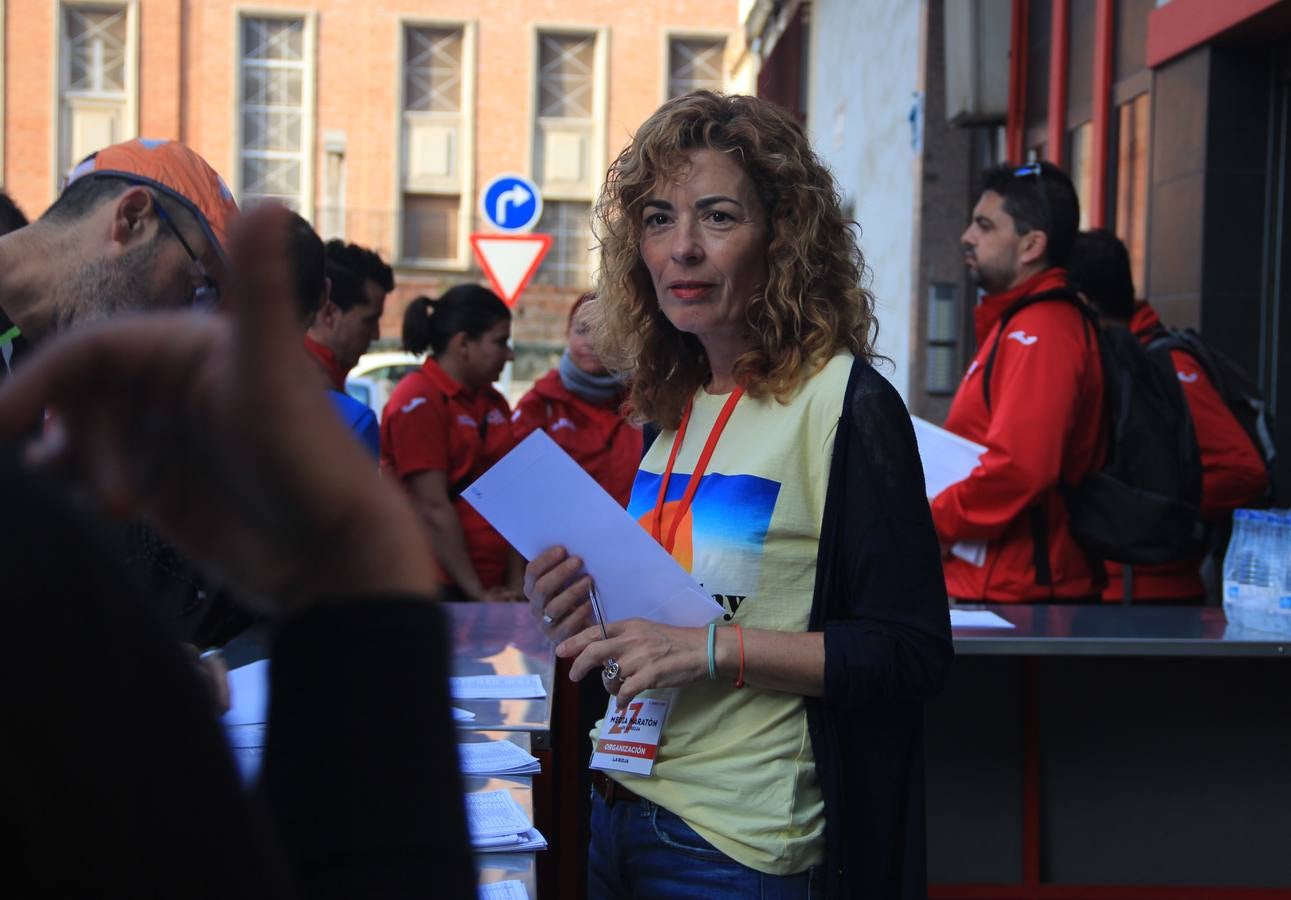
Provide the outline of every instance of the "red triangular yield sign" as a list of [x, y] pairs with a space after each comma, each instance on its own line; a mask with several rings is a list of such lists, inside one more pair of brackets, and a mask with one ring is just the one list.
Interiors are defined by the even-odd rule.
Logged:
[[548, 251], [552, 242], [552, 236], [543, 234], [503, 235], [489, 233], [471, 234], [470, 239], [475, 256], [495, 291], [508, 306], [514, 305]]

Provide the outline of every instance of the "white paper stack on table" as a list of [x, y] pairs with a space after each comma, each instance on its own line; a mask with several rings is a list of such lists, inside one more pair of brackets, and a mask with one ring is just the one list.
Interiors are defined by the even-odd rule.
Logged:
[[529, 900], [529, 895], [522, 881], [515, 880], [509, 880], [480, 885], [478, 889], [478, 900]]
[[488, 741], [458, 744], [459, 761], [462, 773], [468, 775], [503, 775], [536, 774], [541, 771], [539, 760], [510, 741], [501, 740]]
[[1014, 629], [1016, 626], [996, 613], [988, 610], [968, 609], [952, 607], [950, 611], [951, 628], [983, 628]]
[[462, 700], [495, 699], [529, 699], [546, 697], [547, 693], [538, 674], [528, 674], [515, 676], [493, 675], [463, 676], [450, 678], [450, 687], [452, 698]]
[[482, 793], [471, 793], [466, 795], [466, 812], [473, 848], [479, 852], [509, 852], [542, 850], [547, 848], [547, 841], [534, 826], [506, 789]]
[[[918, 417], [911, 416], [925, 477], [927, 497], [930, 501], [951, 485], [967, 478], [978, 465], [986, 447], [955, 434]], [[951, 554], [977, 567], [984, 565], [987, 541], [957, 541], [951, 548]]]

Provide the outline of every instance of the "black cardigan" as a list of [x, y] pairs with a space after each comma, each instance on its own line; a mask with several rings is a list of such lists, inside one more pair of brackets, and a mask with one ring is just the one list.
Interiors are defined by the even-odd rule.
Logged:
[[809, 630], [825, 632], [825, 696], [806, 700], [809, 730], [825, 807], [826, 872], [829, 897], [913, 898], [926, 896], [923, 742], [923, 703], [940, 691], [953, 657], [948, 608], [938, 544], [926, 497], [922, 468], [909, 415], [896, 390], [866, 362], [858, 358], [851, 371], [834, 447], [824, 512]]

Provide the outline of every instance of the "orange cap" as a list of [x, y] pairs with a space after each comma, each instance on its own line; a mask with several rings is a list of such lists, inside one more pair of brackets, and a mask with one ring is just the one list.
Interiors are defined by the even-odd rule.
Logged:
[[238, 210], [232, 194], [223, 180], [201, 156], [180, 142], [139, 138], [104, 148], [89, 156], [73, 169], [67, 180], [67, 186], [86, 176], [113, 176], [147, 185], [164, 192], [184, 205], [194, 216], [218, 252], [223, 255], [229, 228]]

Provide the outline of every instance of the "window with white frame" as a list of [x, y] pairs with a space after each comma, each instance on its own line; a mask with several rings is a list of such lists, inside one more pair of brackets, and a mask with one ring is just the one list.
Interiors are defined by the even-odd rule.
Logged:
[[674, 37], [669, 39], [668, 88], [667, 97], [671, 99], [698, 90], [724, 90], [723, 61], [725, 50], [725, 38], [682, 38]]
[[591, 161], [597, 113], [597, 36], [593, 34], [540, 33], [538, 37], [537, 110], [535, 154], [535, 172], [547, 194], [571, 194], [591, 198]]
[[60, 178], [90, 153], [133, 136], [133, 124], [130, 120], [133, 49], [131, 37], [129, 6], [122, 4], [65, 4], [60, 7], [59, 95], [60, 99], [58, 162]]
[[275, 200], [306, 216], [311, 214], [306, 208], [309, 141], [306, 132], [306, 24], [303, 18], [246, 17], [241, 20], [241, 81], [240, 114], [241, 140], [241, 203], [247, 208], [265, 200]]
[[461, 201], [466, 167], [463, 157], [466, 115], [463, 102], [463, 58], [466, 38], [462, 27], [408, 26], [404, 28], [403, 65], [403, 141], [401, 258], [416, 262], [456, 262], [460, 253]]
[[537, 104], [534, 134], [534, 172], [544, 191], [544, 208], [537, 230], [554, 238], [550, 249], [535, 277], [536, 282], [583, 290], [590, 286], [592, 236], [590, 226], [591, 202], [595, 192], [594, 175], [599, 163], [603, 86], [597, 33], [540, 32], [537, 37]]

